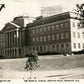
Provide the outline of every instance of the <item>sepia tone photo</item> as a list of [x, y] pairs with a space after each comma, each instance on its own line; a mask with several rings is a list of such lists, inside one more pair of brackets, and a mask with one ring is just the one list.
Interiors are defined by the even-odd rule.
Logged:
[[49, 79], [47, 80], [52, 79], [50, 80], [57, 79], [84, 79], [84, 4], [83, 0], [1, 0], [0, 3], [0, 79]]

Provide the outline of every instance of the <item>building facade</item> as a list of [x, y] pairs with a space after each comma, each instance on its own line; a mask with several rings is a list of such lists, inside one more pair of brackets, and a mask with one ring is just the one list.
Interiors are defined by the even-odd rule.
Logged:
[[24, 16], [19, 16], [21, 17], [15, 17], [13, 21], [7, 23], [3, 29], [5, 37], [5, 47], [3, 51], [4, 51], [4, 56], [7, 57], [11, 58], [16, 57], [24, 57], [24, 51], [23, 53], [24, 49], [23, 51], [23, 46], [26, 46], [23, 44], [25, 44], [24, 40], [25, 42], [25, 32], [26, 24], [31, 23], [31, 20], [34, 19], [26, 16], [22, 17]]
[[[78, 19], [77, 17], [76, 19], [77, 15], [77, 14], [70, 12], [67, 12], [63, 13], [49, 17], [41, 19], [42, 20], [38, 20], [31, 24], [29, 24], [27, 25], [27, 29], [26, 29], [29, 33], [30, 40], [29, 38], [28, 38], [30, 42], [28, 48], [26, 45], [25, 52], [26, 50], [25, 54], [26, 53], [29, 51], [31, 52], [31, 50], [35, 50], [39, 52], [37, 53], [44, 53], [48, 52], [53, 53], [70, 53], [82, 50], [83, 48], [84, 50], [84, 31], [83, 27], [82, 29], [78, 27], [79, 20]], [[26, 51], [27, 49], [28, 51]]]
[[80, 28], [78, 27], [79, 19], [77, 18], [77, 14], [72, 12], [64, 12], [66, 13], [57, 14], [59, 15], [54, 15], [49, 17], [37, 19], [33, 19], [33, 22], [31, 23], [27, 23], [26, 27], [25, 25], [24, 27], [24, 21], [25, 21], [23, 17], [18, 17], [14, 18], [14, 20], [6, 24], [4, 28], [3, 29], [5, 37], [5, 41], [4, 56], [11, 57], [24, 57], [34, 51], [35, 52], [39, 53], [37, 54], [50, 53], [70, 53], [77, 52], [84, 49], [84, 28]]

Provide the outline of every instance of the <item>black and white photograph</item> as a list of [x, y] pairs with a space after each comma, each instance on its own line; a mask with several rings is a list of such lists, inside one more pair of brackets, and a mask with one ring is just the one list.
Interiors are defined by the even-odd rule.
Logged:
[[29, 82], [29, 80], [33, 81], [33, 82], [38, 80], [38, 82], [63, 82], [61, 81], [68, 82], [74, 82], [78, 84], [79, 81], [84, 79], [84, 0], [0, 0], [0, 82], [7, 81], [5, 82], [10, 81], [9, 82], [14, 79], [21, 79], [25, 81], [23, 82]]

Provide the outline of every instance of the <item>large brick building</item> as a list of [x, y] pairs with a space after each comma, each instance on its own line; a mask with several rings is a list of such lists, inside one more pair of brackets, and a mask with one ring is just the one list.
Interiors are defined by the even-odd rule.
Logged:
[[24, 53], [28, 53], [27, 52], [32, 50], [36, 50], [40, 53], [52, 52], [59, 53], [70, 53], [82, 50], [83, 48], [84, 50], [84, 31], [83, 27], [82, 29], [78, 27], [79, 20], [78, 20], [77, 16], [78, 15], [72, 12], [66, 12], [64, 13], [63, 13], [56, 15], [45, 18], [43, 18], [39, 20], [37, 20], [32, 23], [27, 25], [27, 27], [26, 31], [28, 31], [29, 37], [30, 38], [27, 38], [28, 36], [25, 38], [29, 39], [30, 42], [28, 46], [26, 46], [25, 50], [26, 52]]
[[83, 28], [79, 28], [78, 25], [79, 21], [76, 14], [72, 12], [66, 12], [64, 13], [63, 13], [44, 18], [41, 17], [35, 20], [31, 23], [28, 23], [27, 26], [24, 26], [24, 19], [26, 18], [21, 17], [17, 17], [11, 22], [7, 23], [3, 29], [5, 37], [5, 48], [3, 50], [5, 54], [4, 55], [4, 56], [11, 57], [23, 57], [28, 54], [29, 54], [33, 51], [35, 51], [39, 53], [47, 53], [45, 52], [54, 53], [70, 53], [82, 50], [83, 48], [84, 50], [84, 30]]

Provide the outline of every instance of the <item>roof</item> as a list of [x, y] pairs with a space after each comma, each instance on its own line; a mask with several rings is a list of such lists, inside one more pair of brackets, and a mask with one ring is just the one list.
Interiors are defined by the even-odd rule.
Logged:
[[20, 28], [20, 26], [12, 22], [8, 22], [18, 28]]
[[75, 18], [75, 14], [78, 15], [76, 13], [72, 12], [66, 12], [62, 13], [48, 17], [44, 18], [42, 18], [39, 20], [35, 20], [34, 22], [27, 25], [27, 28], [40, 25], [53, 22], [62, 20], [70, 18], [74, 18], [75, 20], [76, 16]]

